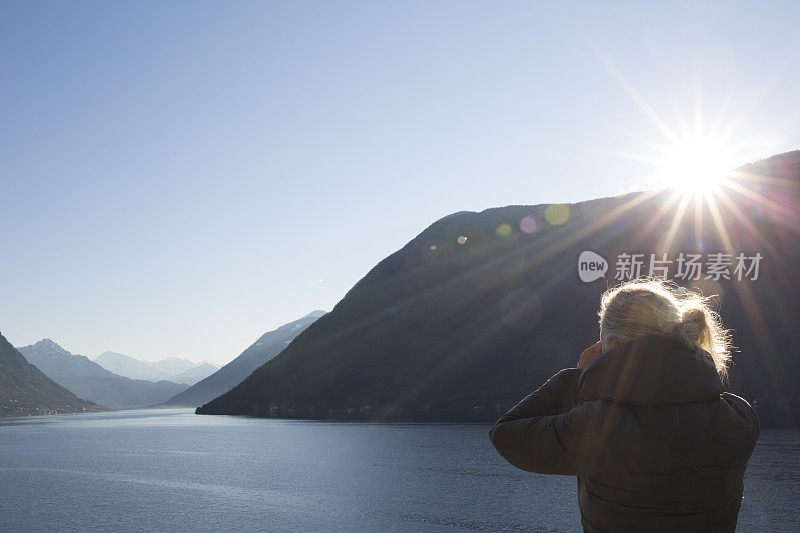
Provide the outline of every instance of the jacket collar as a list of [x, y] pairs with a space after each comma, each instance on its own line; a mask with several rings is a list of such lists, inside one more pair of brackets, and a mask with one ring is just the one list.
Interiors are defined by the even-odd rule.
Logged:
[[718, 399], [723, 387], [710, 354], [704, 350], [694, 350], [682, 342], [657, 335], [646, 335], [610, 350], [593, 361], [581, 374], [578, 381], [579, 395], [582, 402], [594, 400], [612, 400], [618, 403], [649, 405], [706, 401]]

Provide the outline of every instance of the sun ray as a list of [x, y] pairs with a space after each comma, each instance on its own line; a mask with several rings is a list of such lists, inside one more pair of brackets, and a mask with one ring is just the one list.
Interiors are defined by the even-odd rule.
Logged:
[[766, 197], [760, 194], [755, 191], [735, 182], [731, 182], [727, 184], [730, 188], [754, 201], [755, 201], [790, 218], [791, 220], [796, 221], [800, 220], [800, 216], [795, 212], [785, 207], [777, 202]]
[[673, 219], [667, 232], [667, 236], [663, 245], [663, 251], [668, 251], [671, 249], [672, 243], [677, 233], [678, 228], [683, 220], [683, 216], [688, 206], [690, 199], [689, 195], [681, 195], [676, 193], [672, 195], [676, 198], [680, 198], [680, 204], [673, 217]]
[[706, 203], [708, 206], [716, 231], [723, 243], [724, 248], [726, 252], [735, 253], [735, 249], [730, 235], [725, 225], [713, 194], [707, 194], [704, 198]]
[[702, 251], [703, 247], [703, 197], [699, 195], [693, 195], [694, 211], [694, 240], [696, 247], [699, 242], [698, 251]]
[[585, 37], [585, 40], [595, 53], [598, 58], [623, 89], [627, 92], [640, 108], [650, 119], [653, 123], [669, 141], [677, 141], [677, 137], [675, 133], [646, 100], [632, 85], [617, 67], [610, 57], [589, 39]]
[[722, 189], [717, 192], [717, 197], [745, 228], [761, 245], [766, 247], [767, 251], [774, 255], [778, 255], [778, 252], [774, 245], [761, 233], [730, 197], [725, 190]]
[[[642, 236], [649, 235], [656, 226], [660, 224], [662, 220], [668, 213], [672, 207], [682, 196], [678, 194], [671, 194], [667, 199], [663, 205], [663, 208], [656, 214], [650, 218], [647, 223], [638, 231], [634, 240], [637, 243]], [[673, 217], [673, 223], [675, 218]]]
[[[605, 229], [612, 226], [623, 213], [643, 203], [657, 195], [659, 191], [647, 191], [636, 194], [633, 198], [627, 200], [607, 213], [597, 218], [593, 223], [582, 228], [572, 233], [537, 256], [536, 261], [543, 262], [547, 259], [573, 246], [592, 234], [599, 233]], [[599, 240], [595, 246], [599, 246], [610, 238], [609, 234], [604, 238]]]

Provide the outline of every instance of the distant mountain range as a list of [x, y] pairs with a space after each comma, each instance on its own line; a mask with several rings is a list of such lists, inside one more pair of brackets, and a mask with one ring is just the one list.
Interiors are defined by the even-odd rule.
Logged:
[[[582, 349], [596, 341], [599, 297], [609, 284], [641, 274], [664, 274], [682, 285], [700, 288], [707, 294], [719, 294], [724, 325], [733, 329], [736, 346], [730, 388], [755, 404], [764, 425], [799, 425], [800, 413], [800, 311], [796, 304], [800, 271], [800, 152], [795, 151], [742, 167], [736, 177], [715, 195], [691, 198], [668, 190], [636, 193], [567, 205], [508, 206], [479, 212], [459, 212], [440, 219], [399, 250], [380, 262], [328, 313], [305, 330], [279, 354], [226, 393], [197, 409], [197, 413], [320, 418], [365, 418], [407, 420], [492, 420], [563, 367], [574, 366]], [[692, 263], [700, 265], [701, 273], [696, 280]]]
[[181, 373], [171, 376], [170, 381], [176, 382], [189, 385], [193, 385], [218, 371], [221, 367], [218, 365], [207, 361], [203, 361]]
[[189, 360], [178, 358], [171, 358], [153, 362], [142, 361], [130, 356], [108, 351], [93, 359], [95, 363], [116, 374], [133, 379], [139, 379], [156, 382], [161, 381], [168, 381], [192, 385], [216, 372], [220, 367], [212, 363], [205, 361], [198, 363]]
[[188, 387], [186, 385], [167, 381], [154, 382], [143, 380], [135, 380], [112, 373], [84, 356], [72, 354], [50, 339], [44, 339], [32, 345], [17, 348], [22, 355], [56, 383], [80, 396], [109, 408], [120, 409], [151, 406], [160, 403]]
[[0, 416], [24, 416], [50, 414], [57, 414], [99, 411], [100, 407], [93, 403], [82, 399], [53, 381], [28, 361], [0, 333]]
[[298, 320], [291, 322], [263, 335], [235, 359], [214, 373], [167, 401], [164, 405], [175, 406], [188, 406], [195, 407], [203, 404], [232, 388], [248, 376], [258, 367], [275, 357], [291, 343], [297, 335], [325, 314], [325, 311], [317, 310]]

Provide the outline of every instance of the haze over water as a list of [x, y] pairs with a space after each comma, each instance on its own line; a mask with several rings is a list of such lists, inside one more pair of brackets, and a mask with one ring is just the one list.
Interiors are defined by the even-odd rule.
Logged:
[[[244, 531], [249, 530], [310, 531], [348, 530], [371, 531], [576, 531], [580, 529], [575, 477], [534, 475], [511, 467], [493, 450], [484, 424], [396, 424], [340, 423], [194, 415], [191, 410], [147, 410], [0, 420], [0, 531], [55, 529], [67, 531], [112, 530]], [[764, 428], [747, 470], [739, 530], [785, 531], [800, 530], [800, 517], [793, 511], [800, 482], [800, 430]]]

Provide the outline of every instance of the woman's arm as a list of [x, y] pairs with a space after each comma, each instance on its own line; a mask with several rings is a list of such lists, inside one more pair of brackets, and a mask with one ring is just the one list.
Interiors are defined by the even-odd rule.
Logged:
[[578, 470], [588, 468], [596, 450], [596, 438], [599, 430], [593, 426], [602, 416], [602, 404], [597, 402], [581, 404], [578, 393], [578, 380], [583, 370], [594, 360], [602, 354], [602, 344], [598, 342], [582, 351], [577, 368], [562, 369], [537, 390], [525, 398], [499, 419], [489, 433], [490, 438], [497, 451], [514, 466], [527, 471], [552, 474], [575, 474]]
[[490, 438], [498, 453], [513, 465], [524, 470], [542, 473], [574, 473], [574, 463], [565, 441], [574, 440], [566, 424], [570, 411], [579, 404], [577, 382], [582, 370], [576, 368], [568, 368], [560, 371], [534, 392], [527, 396], [498, 420], [489, 431]]
[[555, 415], [567, 412], [573, 408], [579, 403], [578, 394], [578, 379], [582, 371], [577, 368], [568, 368], [560, 371], [552, 377], [534, 392], [528, 395], [498, 420], [495, 425], [509, 421], [545, 415]]

